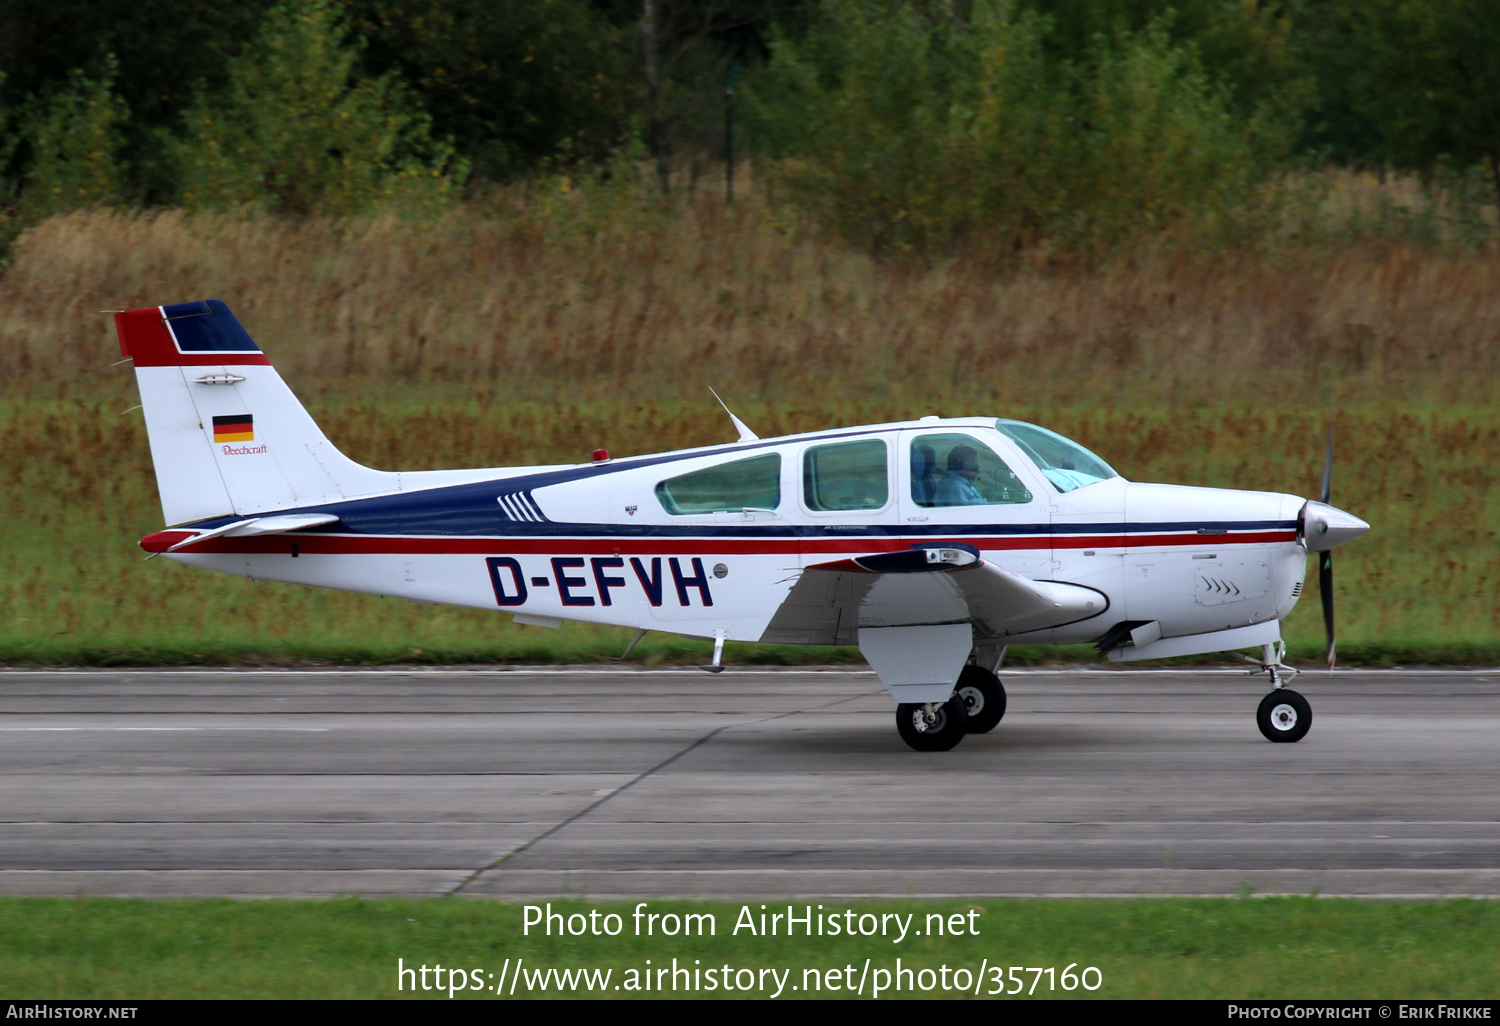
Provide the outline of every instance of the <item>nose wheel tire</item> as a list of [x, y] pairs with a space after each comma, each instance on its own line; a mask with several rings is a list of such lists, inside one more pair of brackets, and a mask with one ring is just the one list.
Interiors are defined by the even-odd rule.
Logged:
[[967, 732], [968, 718], [967, 706], [963, 698], [955, 693], [946, 703], [936, 706], [932, 719], [928, 718], [927, 705], [920, 703], [903, 703], [898, 706], [896, 716], [897, 729], [903, 741], [916, 751], [946, 751], [958, 744]]
[[1002, 684], [994, 674], [978, 666], [967, 665], [958, 678], [955, 694], [964, 700], [968, 714], [967, 732], [973, 734], [987, 733], [997, 726], [1006, 711], [1007, 698]]
[[1311, 705], [1299, 693], [1283, 688], [1272, 692], [1263, 698], [1257, 710], [1257, 724], [1262, 735], [1272, 742], [1283, 743], [1293, 743], [1302, 739], [1309, 731], [1312, 721]]

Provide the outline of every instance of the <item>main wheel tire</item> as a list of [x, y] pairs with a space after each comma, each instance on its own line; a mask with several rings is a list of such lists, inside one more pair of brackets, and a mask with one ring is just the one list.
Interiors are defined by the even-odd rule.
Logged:
[[1312, 721], [1311, 705], [1299, 693], [1285, 689], [1279, 689], [1265, 696], [1259, 704], [1256, 717], [1259, 730], [1270, 741], [1280, 743], [1293, 743], [1301, 740], [1309, 731]]
[[926, 705], [921, 703], [903, 703], [898, 706], [896, 716], [898, 732], [907, 745], [916, 751], [947, 751], [960, 742], [967, 731], [968, 717], [967, 706], [963, 698], [956, 694], [937, 708], [935, 720], [929, 724], [926, 718]]
[[968, 713], [967, 733], [980, 734], [989, 732], [1001, 721], [1006, 710], [1006, 694], [1000, 681], [993, 673], [974, 665], [967, 665], [958, 678], [955, 694], [964, 699]]

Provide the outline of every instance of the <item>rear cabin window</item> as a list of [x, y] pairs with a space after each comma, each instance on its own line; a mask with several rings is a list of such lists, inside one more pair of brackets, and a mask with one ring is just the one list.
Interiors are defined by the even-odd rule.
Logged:
[[683, 515], [742, 511], [747, 508], [775, 509], [780, 503], [780, 455], [773, 453], [701, 469], [660, 482], [655, 487], [655, 496], [669, 515]]
[[911, 443], [912, 498], [916, 505], [923, 507], [945, 507], [1028, 503], [1033, 496], [1000, 457], [975, 437], [966, 434], [944, 433], [917, 436]]
[[887, 446], [883, 441], [871, 439], [812, 447], [804, 454], [804, 495], [807, 508], [818, 511], [844, 511], [880, 509], [887, 504], [889, 496]]

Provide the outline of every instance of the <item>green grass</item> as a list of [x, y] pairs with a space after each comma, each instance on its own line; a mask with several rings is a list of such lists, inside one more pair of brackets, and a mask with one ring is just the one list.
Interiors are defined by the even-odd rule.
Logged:
[[[802, 970], [855, 968], [856, 981], [868, 957], [873, 969], [960, 967], [976, 972], [982, 965], [1098, 968], [1103, 983], [1091, 996], [1109, 998], [1406, 998], [1493, 999], [1500, 997], [1500, 903], [1466, 900], [1412, 904], [1298, 897], [1253, 899], [1027, 900], [823, 902], [826, 911], [913, 914], [918, 929], [929, 915], [976, 911], [977, 936], [835, 937], [734, 935], [742, 903], [651, 900], [647, 912], [713, 913], [717, 928], [714, 937], [634, 936], [631, 902], [553, 901], [554, 913], [618, 913], [622, 930], [617, 937], [522, 935], [523, 906], [471, 900], [157, 901], [102, 899], [0, 899], [0, 991], [13, 998], [88, 999], [259, 998], [448, 998], [446, 991], [396, 990], [398, 958], [408, 967], [435, 966], [499, 974], [507, 959], [533, 967], [612, 969], [617, 983], [628, 969], [669, 966], [793, 969], [789, 983], [802, 983]], [[1035, 996], [1088, 997], [1085, 991], [1046, 993], [1045, 975]], [[784, 910], [786, 902], [766, 902], [768, 912]]]
[[[146, 439], [138, 414], [118, 415], [135, 401], [124, 368], [103, 389], [108, 401], [0, 397], [0, 485], [7, 499], [7, 525], [0, 544], [0, 662], [16, 665], [150, 665], [608, 662], [620, 658], [632, 632], [570, 624], [558, 631], [518, 626], [498, 612], [415, 605], [398, 600], [242, 580], [143, 556], [135, 541], [162, 526]], [[1334, 501], [1371, 521], [1373, 531], [1335, 554], [1343, 664], [1500, 663], [1500, 560], [1496, 516], [1500, 424], [1490, 408], [1390, 402], [1342, 410]], [[331, 437], [356, 458], [388, 468], [553, 462], [583, 453], [604, 438], [618, 455], [724, 439], [728, 420], [704, 403], [653, 426], [633, 402], [598, 403], [585, 418], [504, 404], [482, 404], [434, 385], [398, 400], [371, 390], [357, 399], [313, 399], [311, 406]], [[1005, 412], [1047, 423], [1092, 445], [1132, 479], [1316, 493], [1321, 462], [1321, 415], [1297, 409], [1174, 406], [1143, 401], [1129, 406], [1007, 408]], [[753, 403], [740, 412], [770, 433], [899, 417], [923, 412], [907, 403], [830, 403], [822, 411]], [[1322, 648], [1315, 567], [1310, 567], [1308, 592], [1285, 626], [1294, 658], [1316, 664]], [[777, 664], [858, 661], [851, 650], [730, 645], [730, 662]], [[630, 656], [635, 664], [704, 663], [708, 643], [652, 634]], [[1014, 663], [1098, 658], [1086, 647], [1014, 651]], [[985, 410], [978, 399], [960, 408]]]
[[[98, 311], [215, 295], [229, 301], [340, 449], [385, 470], [584, 461], [600, 445], [619, 456], [728, 441], [734, 434], [707, 388], [713, 385], [761, 436], [938, 414], [1011, 416], [1051, 426], [1095, 449], [1129, 479], [1317, 494], [1329, 399], [1339, 406], [1333, 502], [1369, 520], [1374, 530], [1335, 554], [1343, 663], [1500, 662], [1500, 250], [1375, 244], [1119, 257], [1088, 266], [1054, 260], [1004, 269], [967, 259], [927, 265], [872, 261], [751, 200], [728, 209], [706, 199], [590, 221], [587, 196], [537, 206], [525, 190], [496, 206], [470, 204], [439, 223], [85, 212], [52, 219], [26, 233], [0, 283], [0, 663], [41, 665], [602, 661], [619, 657], [629, 632], [567, 625], [560, 632], [516, 626], [498, 612], [432, 607], [223, 577], [144, 557], [134, 542], [162, 527], [144, 429], [129, 367], [118, 366], [113, 327]], [[1322, 649], [1316, 573], [1285, 629], [1295, 658], [1316, 663]], [[708, 645], [652, 634], [631, 657], [645, 663], [703, 662]], [[851, 652], [730, 646], [731, 661], [803, 662], [853, 659]], [[1094, 658], [1087, 647], [1013, 652], [1013, 661]]]

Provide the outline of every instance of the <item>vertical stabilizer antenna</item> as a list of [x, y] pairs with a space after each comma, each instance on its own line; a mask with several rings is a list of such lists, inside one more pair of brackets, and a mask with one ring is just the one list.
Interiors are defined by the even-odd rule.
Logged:
[[710, 388], [711, 392], [730, 418], [738, 432], [738, 442], [759, 441], [759, 436], [746, 426], [728, 407], [714, 389]]

